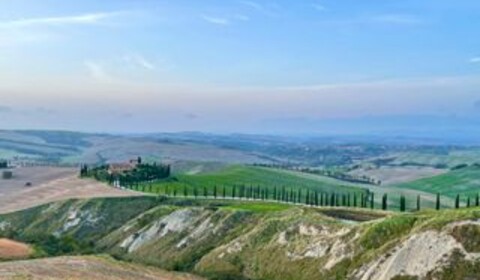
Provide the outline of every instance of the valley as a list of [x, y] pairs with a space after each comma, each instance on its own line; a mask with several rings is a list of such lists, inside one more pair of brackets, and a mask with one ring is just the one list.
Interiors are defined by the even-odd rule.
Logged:
[[[480, 191], [478, 181], [479, 167], [473, 160], [458, 161], [458, 148], [447, 148], [391, 146], [368, 144], [299, 143], [291, 139], [276, 141], [267, 137], [209, 137], [202, 135], [175, 135], [123, 136], [41, 132], [5, 132], [1, 136], [11, 145], [20, 134], [22, 145], [32, 145], [27, 151], [24, 146], [3, 146], [3, 157], [13, 174], [13, 178], [0, 180], [0, 264], [0, 279], [64, 279], [67, 275], [73, 279], [101, 278], [107, 279], [172, 279], [257, 280], [348, 279], [369, 280], [400, 279], [475, 279], [480, 273], [480, 231], [480, 212], [475, 199]], [[171, 168], [167, 174], [152, 180], [120, 184], [121, 189], [108, 184], [105, 174], [99, 177], [92, 175], [80, 177], [80, 166], [86, 164], [91, 168], [107, 166], [111, 163], [140, 170], [139, 156], [145, 167], [159, 165]], [[379, 184], [355, 182], [337, 174], [346, 174], [378, 180]], [[402, 150], [429, 154], [429, 162], [417, 157], [403, 157], [397, 153]], [[47, 158], [38, 151], [45, 148], [71, 151]], [[310, 154], [294, 148], [302, 145], [318, 151]], [[454, 209], [456, 195], [461, 195], [458, 209]], [[445, 154], [444, 149], [452, 149], [452, 161]], [[434, 162], [431, 157], [439, 150], [443, 151]], [[328, 150], [329, 156], [311, 157]], [[381, 210], [385, 194], [387, 210]], [[435, 210], [440, 193], [440, 211]]]

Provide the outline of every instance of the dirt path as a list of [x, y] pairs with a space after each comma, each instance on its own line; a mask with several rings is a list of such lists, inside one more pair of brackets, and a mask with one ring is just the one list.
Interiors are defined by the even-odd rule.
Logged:
[[53, 280], [67, 279], [70, 280], [91, 279], [114, 280], [136, 279], [141, 280], [202, 280], [202, 278], [186, 274], [168, 272], [158, 269], [129, 263], [114, 261], [114, 260], [101, 257], [87, 256], [89, 257], [64, 257], [40, 259], [36, 260], [19, 261], [0, 263], [0, 280], [15, 280], [19, 279], [42, 280], [48, 279]]
[[[55, 168], [40, 169], [36, 168], [32, 170], [27, 168], [26, 170], [19, 170], [14, 172], [19, 174], [16, 180], [2, 181], [0, 187], [0, 214], [16, 211], [29, 208], [51, 202], [74, 198], [114, 197], [133, 196], [143, 195], [142, 194], [130, 191], [117, 189], [91, 179], [80, 179], [77, 174], [77, 170], [73, 169]], [[34, 184], [30, 187], [24, 187], [24, 181], [32, 182]]]

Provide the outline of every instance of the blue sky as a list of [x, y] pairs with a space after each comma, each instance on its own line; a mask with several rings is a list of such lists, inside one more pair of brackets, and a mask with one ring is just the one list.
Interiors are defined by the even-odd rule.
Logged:
[[272, 121], [291, 120], [318, 120], [420, 115], [449, 116], [474, 118], [480, 109], [480, 2], [472, 0], [392, 0], [218, 1], [107, 0], [101, 1], [20, 0], [0, 0], [0, 114], [10, 116], [0, 122], [3, 128], [48, 128], [113, 131], [174, 131], [189, 130], [265, 132]]

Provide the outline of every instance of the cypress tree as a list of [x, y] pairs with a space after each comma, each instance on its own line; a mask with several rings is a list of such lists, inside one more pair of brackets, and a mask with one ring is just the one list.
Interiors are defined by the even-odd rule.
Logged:
[[460, 196], [458, 193], [455, 200], [455, 208], [458, 209], [460, 208]]
[[384, 194], [382, 198], [382, 210], [386, 211], [388, 208], [388, 198], [387, 194]]
[[406, 208], [406, 203], [404, 195], [401, 195], [400, 200], [400, 210], [401, 212], [405, 212]]
[[224, 184], [223, 188], [222, 195], [225, 200], [226, 197], [226, 188]]
[[194, 187], [193, 190], [193, 194], [195, 199], [199, 198], [198, 197], [198, 191], [197, 187]]
[[217, 197], [217, 187], [215, 184], [214, 187], [213, 194], [215, 200]]
[[297, 194], [297, 203], [300, 204], [301, 204], [301, 198], [302, 192], [300, 188], [299, 187]]
[[232, 192], [232, 198], [235, 199], [236, 195], [236, 185], [233, 185]]
[[477, 192], [475, 206], [478, 207], [480, 206], [480, 196]]
[[440, 210], [441, 206], [440, 199], [440, 193], [437, 193], [436, 202], [436, 209], [437, 211]]
[[173, 191], [173, 196], [176, 197], [177, 195], [177, 188], [175, 187]]
[[204, 197], [208, 197], [208, 192], [206, 186], [204, 186], [203, 191], [203, 195]]
[[290, 190], [290, 201], [293, 203], [295, 203], [294, 190], [292, 187]]
[[315, 191], [315, 205], [318, 206], [319, 206], [319, 195], [318, 191]]
[[278, 200], [277, 197], [277, 188], [275, 185], [273, 192], [273, 200]]
[[353, 200], [353, 207], [357, 207], [357, 195], [358, 194], [354, 193]]
[[185, 185], [184, 184], [184, 189], [183, 196], [186, 197], [188, 196], [187, 186]]
[[335, 193], [332, 193], [330, 199], [330, 206], [334, 207], [335, 205]]
[[374, 209], [374, 195], [373, 191], [371, 195], [370, 208], [373, 209]]
[[360, 207], [363, 208], [364, 206], [364, 198], [365, 200], [364, 195], [363, 193], [361, 194]]
[[469, 195], [467, 198], [467, 208], [470, 208], [471, 204], [470, 206], [471, 203]]
[[350, 193], [348, 193], [347, 198], [347, 207], [351, 207], [351, 197]]
[[324, 192], [320, 193], [320, 206], [325, 206], [324, 201], [324, 193], [322, 193]]
[[417, 197], [417, 211], [420, 211], [421, 209], [421, 198], [419, 194]]
[[310, 204], [310, 194], [309, 190], [307, 190], [305, 200], [305, 204], [308, 205]]

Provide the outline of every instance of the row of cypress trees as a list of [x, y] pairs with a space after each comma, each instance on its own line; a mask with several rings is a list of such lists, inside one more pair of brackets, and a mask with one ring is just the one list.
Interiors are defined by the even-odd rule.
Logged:
[[[271, 188], [256, 186], [234, 185], [230, 187], [223, 186], [219, 187], [215, 185], [211, 188], [204, 187], [202, 188], [189, 187], [185, 185], [182, 187], [177, 186], [173, 187], [166, 185], [163, 191], [159, 188], [155, 189], [151, 184], [133, 184], [126, 187], [138, 191], [162, 194], [168, 196], [178, 197], [211, 198], [222, 198], [252, 200], [275, 201], [279, 202], [317, 206], [344, 207], [355, 207], [376, 209], [375, 194], [370, 192], [336, 193], [321, 192], [309, 189], [278, 187]], [[480, 206], [480, 196], [478, 193], [473, 201], [467, 195], [466, 207], [476, 206]], [[399, 210], [403, 212], [407, 211], [407, 198], [402, 194], [399, 199]], [[389, 205], [388, 194], [384, 194], [381, 199], [381, 210], [387, 211], [391, 205]], [[437, 193], [435, 205], [436, 210], [441, 210], [441, 196]], [[420, 194], [416, 199], [416, 210], [419, 211], [422, 209]], [[458, 209], [461, 205], [460, 201], [461, 197], [457, 194], [454, 207]]]

